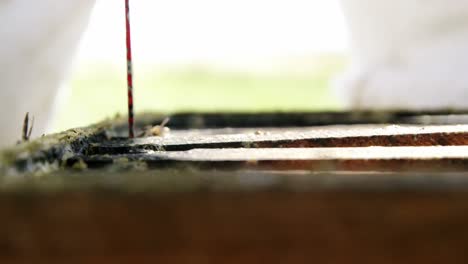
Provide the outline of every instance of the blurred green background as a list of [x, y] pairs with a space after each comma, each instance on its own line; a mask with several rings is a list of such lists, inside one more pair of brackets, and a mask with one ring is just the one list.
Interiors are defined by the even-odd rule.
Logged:
[[[157, 111], [165, 113], [187, 111], [240, 111], [244, 112], [265, 111], [283, 111], [328, 110], [338, 109], [338, 103], [330, 88], [332, 80], [344, 69], [347, 62], [345, 55], [339, 54], [322, 54], [298, 60], [277, 63], [278, 67], [264, 71], [247, 71], [225, 70], [200, 66], [187, 66], [175, 68], [161, 68], [149, 65], [135, 65], [135, 112]], [[127, 108], [125, 65], [98, 63], [84, 65], [79, 65], [71, 83], [72, 90], [64, 110], [60, 112], [56, 130], [58, 131], [74, 127], [84, 126], [114, 116], [118, 113], [126, 115]]]

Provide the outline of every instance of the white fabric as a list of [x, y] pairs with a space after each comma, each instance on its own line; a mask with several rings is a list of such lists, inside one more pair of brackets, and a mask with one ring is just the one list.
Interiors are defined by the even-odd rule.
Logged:
[[337, 94], [349, 108], [386, 109], [422, 109], [459, 108], [468, 109], [468, 0], [341, 0], [351, 34], [352, 52], [352, 67], [338, 85]]
[[35, 118], [33, 135], [37, 137], [46, 132], [54, 116], [59, 102], [64, 100], [56, 100], [66, 91], [60, 88], [67, 75], [72, 59], [79, 42], [80, 36], [86, 25], [95, 0], [7, 0], [0, 2], [0, 96], [1, 100], [0, 109], [0, 147], [13, 144], [21, 138], [21, 128], [25, 113], [29, 111]]

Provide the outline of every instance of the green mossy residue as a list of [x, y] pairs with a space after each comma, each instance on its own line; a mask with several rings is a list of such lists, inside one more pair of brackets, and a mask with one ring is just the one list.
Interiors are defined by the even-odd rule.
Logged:
[[68, 159], [76, 155], [85, 150], [87, 145], [92, 141], [99, 137], [105, 137], [106, 131], [110, 127], [111, 121], [108, 120], [86, 128], [77, 128], [54, 134], [44, 136], [31, 141], [21, 142], [15, 146], [0, 152], [0, 175], [10, 174], [31, 173], [35, 173], [46, 174], [57, 169]]

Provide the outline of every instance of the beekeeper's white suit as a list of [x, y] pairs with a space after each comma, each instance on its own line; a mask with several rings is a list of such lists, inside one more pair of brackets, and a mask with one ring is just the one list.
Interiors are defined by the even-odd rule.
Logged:
[[26, 111], [35, 116], [34, 135], [39, 136], [46, 131], [58, 110], [60, 98], [65, 90], [60, 88], [63, 84], [68, 72], [81, 35], [85, 28], [95, 0], [0, 0], [0, 141], [0, 148], [14, 143], [21, 138], [21, 127]]
[[338, 87], [338, 95], [346, 105], [353, 108], [416, 109], [441, 108], [459, 108], [468, 109], [468, 0], [342, 0], [341, 2], [351, 34], [353, 56], [352, 67]]

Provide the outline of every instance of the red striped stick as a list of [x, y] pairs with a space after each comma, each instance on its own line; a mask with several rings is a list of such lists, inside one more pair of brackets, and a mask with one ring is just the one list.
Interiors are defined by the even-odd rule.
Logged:
[[129, 4], [129, 0], [125, 0], [126, 14], [126, 36], [127, 58], [127, 72], [128, 94], [128, 118], [129, 138], [134, 138], [134, 121], [133, 98], [133, 78], [132, 59], [131, 40], [130, 19]]

